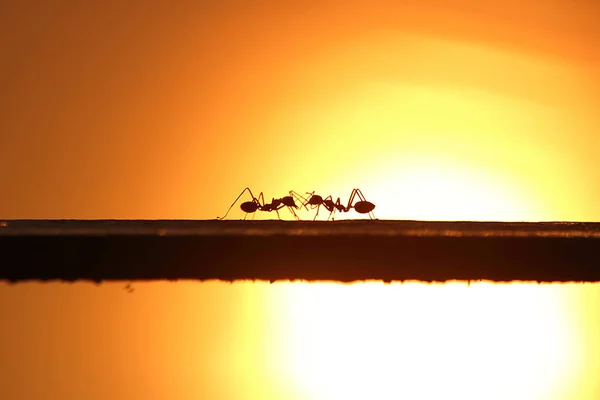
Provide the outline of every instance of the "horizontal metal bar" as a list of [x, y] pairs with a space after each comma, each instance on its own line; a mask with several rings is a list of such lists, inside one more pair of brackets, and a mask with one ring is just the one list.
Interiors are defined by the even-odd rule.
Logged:
[[99, 282], [106, 280], [217, 279], [229, 281], [244, 279], [257, 280], [329, 280], [346, 282], [371, 279], [389, 281], [417, 280], [426, 281], [471, 280], [559, 282], [575, 281], [600, 282], [600, 224], [559, 222], [539, 223], [463, 222], [383, 221], [358, 220], [329, 222], [279, 221], [118, 221], [85, 221], [71, 220], [37, 221], [13, 220], [0, 222], [0, 279], [13, 282], [33, 280], [89, 280]]

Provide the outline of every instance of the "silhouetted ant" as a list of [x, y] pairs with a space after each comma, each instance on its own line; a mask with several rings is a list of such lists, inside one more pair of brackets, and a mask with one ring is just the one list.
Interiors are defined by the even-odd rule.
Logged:
[[277, 214], [279, 220], [280, 218], [278, 210], [286, 206], [298, 221], [299, 218], [293, 208], [298, 209], [293, 196], [296, 196], [295, 192], [290, 191], [290, 195], [277, 199], [273, 198], [271, 203], [265, 203], [262, 191], [256, 198], [247, 186], [239, 195], [229, 208], [226, 214], [222, 217], [217, 217], [218, 221], [224, 219], [228, 214], [231, 209], [245, 192], [248, 191], [252, 197], [253, 200], [242, 203], [239, 207], [245, 212], [244, 221], [249, 213], [253, 214], [253, 219], [257, 210], [260, 211], [270, 212], [275, 211]]
[[[342, 205], [339, 197], [334, 203], [331, 194], [325, 198], [319, 195], [315, 195], [314, 191], [311, 193], [307, 192], [311, 197], [302, 204], [306, 207], [307, 204], [312, 206], [311, 208], [317, 207], [317, 212], [314, 218], [315, 221], [318, 215], [320, 206], [323, 205], [330, 213], [327, 220], [334, 216], [336, 211], [343, 212], [349, 212], [353, 207], [359, 214], [368, 214], [371, 219], [376, 219], [372, 211], [375, 207], [374, 204], [366, 200], [360, 189], [356, 188], [352, 190], [347, 206]], [[356, 196], [359, 196], [359, 200], [353, 206], [352, 203]]]
[[319, 195], [315, 195], [313, 190], [312, 194], [308, 192], [306, 194], [310, 195], [310, 198], [303, 203], [303, 207], [304, 206], [310, 205], [312, 209], [317, 208], [317, 211], [313, 220], [314, 220], [318, 217], [320, 206], [324, 206], [330, 213], [327, 219], [328, 220], [334, 215], [336, 210], [342, 212], [347, 212], [348, 210], [345, 206], [340, 203], [340, 198], [337, 199], [336, 202], [333, 202], [331, 194], [325, 198]]

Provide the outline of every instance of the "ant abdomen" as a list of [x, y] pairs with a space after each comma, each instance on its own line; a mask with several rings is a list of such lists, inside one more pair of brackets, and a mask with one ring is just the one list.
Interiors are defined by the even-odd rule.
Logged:
[[372, 211], [375, 207], [376, 206], [372, 203], [367, 201], [359, 201], [354, 204], [354, 208], [356, 212], [363, 214], [366, 214]]
[[254, 213], [258, 209], [258, 205], [254, 202], [253, 201], [249, 201], [241, 204], [240, 207], [244, 212], [249, 213]]

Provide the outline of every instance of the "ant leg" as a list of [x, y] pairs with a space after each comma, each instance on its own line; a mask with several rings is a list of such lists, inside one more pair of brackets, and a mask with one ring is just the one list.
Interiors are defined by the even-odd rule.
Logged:
[[[258, 206], [258, 210], [263, 211], [265, 211], [264, 208], [265, 205], [264, 196], [263, 192], [261, 192], [256, 200], [256, 202]], [[255, 215], [254, 214], [252, 220], [254, 220]], [[268, 209], [267, 211], [269, 211]]]
[[[261, 192], [256, 200], [257, 200], [259, 207], [260, 205], [259, 209], [263, 209], [261, 208], [264, 207], [265, 204], [263, 192]], [[262, 204], [260, 200], [261, 200], [262, 198]]]
[[295, 218], [296, 220], [300, 220], [300, 219], [292, 207], [288, 206], [288, 208]]
[[333, 222], [335, 219], [335, 215], [336, 211], [337, 211], [335, 207], [333, 207], [330, 211], [330, 213], [327, 220], [329, 221], [330, 217]]
[[352, 203], [356, 194], [357, 189], [353, 189], [349, 198], [348, 205], [345, 209], [349, 211], [352, 207]]
[[346, 207], [341, 204], [341, 201], [339, 196], [334, 204], [334, 206], [332, 212], [333, 213], [332, 217], [332, 221], [335, 220], [335, 213], [338, 211], [347, 212], [349, 211]]
[[[281, 215], [279, 215], [279, 210], [286, 206], [282, 204], [281, 204], [277, 207], [273, 208], [269, 210], [264, 210], [268, 212], [275, 211], [275, 212], [277, 215], [277, 219], [281, 221]], [[272, 202], [269, 204], [273, 204]]]
[[299, 218], [291, 206], [285, 206], [283, 203], [276, 208], [274, 210], [277, 214], [278, 215], [278, 219], [281, 220], [280, 215], [278, 211], [284, 207], [287, 207], [296, 219], [297, 220], [299, 220]]
[[325, 202], [328, 200], [329, 200], [333, 203], [331, 194], [324, 199], [324, 204], [328, 211], [329, 211], [329, 214], [327, 220], [328, 222], [332, 216], [335, 212], [335, 207], [332, 207], [331, 209], [327, 206]]
[[360, 200], [365, 201], [367, 201], [365, 196], [363, 195], [361, 190], [357, 188], [355, 189], [354, 190], [358, 196], [359, 196]]
[[227, 216], [231, 209], [236, 203], [243, 194], [247, 191], [249, 192], [253, 199], [253, 201], [256, 199], [249, 188], [247, 187], [246, 187], [235, 200], [231, 205], [224, 216], [222, 217], [217, 217], [217, 220], [221, 220], [225, 218]]
[[[264, 203], [264, 196], [262, 191], [256, 199], [255, 197], [254, 201], [258, 207], [257, 210], [263, 211]], [[252, 221], [255, 219], [256, 211], [252, 214]], [[262, 198], [262, 202], [261, 204], [261, 200]]]
[[314, 221], [316, 221], [317, 217], [318, 217], [319, 211], [321, 204], [317, 205], [317, 211], [313, 220]]
[[[360, 190], [361, 189], [356, 188], [352, 190], [348, 203], [348, 205], [344, 211], [349, 212], [353, 207], [352, 203], [353, 203], [355, 197], [358, 196], [361, 201], [366, 201], [366, 199]], [[373, 217], [371, 217], [372, 212], [368, 214], [370, 218], [374, 218], [374, 214], [373, 213]]]

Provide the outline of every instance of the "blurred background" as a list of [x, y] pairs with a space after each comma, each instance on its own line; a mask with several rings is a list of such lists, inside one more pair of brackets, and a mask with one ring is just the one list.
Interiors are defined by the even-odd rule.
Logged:
[[[274, 1], [126, 2], [51, 2], [33, 1], [0, 3], [0, 219], [211, 219], [223, 214], [245, 186], [269, 199], [286, 195], [289, 190], [316, 192], [346, 201], [356, 186], [376, 205], [375, 214], [380, 219], [553, 221], [599, 221], [600, 169], [598, 136], [600, 5], [590, 1], [477, 1], [471, 0], [278, 2]], [[124, 284], [0, 284], [0, 381], [0, 399], [163, 398], [267, 399], [432, 398], [596, 399], [600, 397], [600, 291], [598, 284], [508, 285], [450, 283], [445, 285], [363, 283], [352, 285], [292, 283], [135, 283], [133, 294], [123, 289]], [[235, 206], [230, 218], [244, 217]]]

